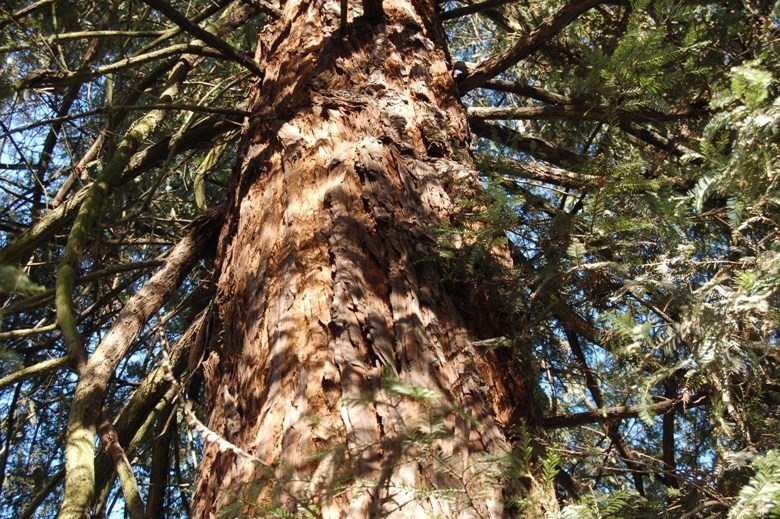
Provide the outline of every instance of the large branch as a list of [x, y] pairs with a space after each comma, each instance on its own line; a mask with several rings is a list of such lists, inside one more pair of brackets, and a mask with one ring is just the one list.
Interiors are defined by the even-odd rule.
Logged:
[[224, 207], [219, 207], [204, 214], [196, 219], [187, 235], [173, 248], [164, 267], [148, 280], [139, 292], [129, 300], [117, 317], [113, 325], [80, 371], [80, 378], [70, 410], [67, 434], [65, 496], [59, 518], [78, 519], [84, 516], [92, 500], [95, 480], [94, 463], [94, 443], [98, 414], [101, 410], [108, 383], [115, 369], [151, 316], [165, 303], [194, 264], [208, 249], [214, 247], [216, 234], [224, 212]]
[[459, 89], [462, 94], [481, 86], [486, 82], [526, 58], [559, 33], [583, 13], [593, 7], [603, 2], [603, 0], [579, 0], [568, 4], [543, 22], [535, 29], [528, 34], [519, 38], [517, 42], [510, 48], [493, 56], [477, 66], [459, 82]]
[[[120, 445], [124, 446], [130, 457], [134, 456], [138, 445], [146, 440], [151, 428], [144, 425], [150, 421], [152, 417], [159, 414], [160, 403], [164, 400], [172, 405], [173, 396], [179, 389], [173, 389], [167, 377], [166, 369], [160, 366], [145, 377], [140, 384], [125, 401], [123, 407], [114, 421]], [[180, 378], [186, 369], [191, 377], [197, 367], [197, 363], [210, 338], [208, 332], [211, 321], [210, 306], [203, 309], [194, 306], [197, 315], [175, 343], [169, 353], [171, 369], [175, 377]], [[116, 474], [111, 471], [111, 461], [106, 451], [101, 451], [95, 459], [96, 495], [104, 495], [107, 490], [112, 488]], [[207, 301], [213, 297], [214, 285], [209, 285], [200, 296]]]

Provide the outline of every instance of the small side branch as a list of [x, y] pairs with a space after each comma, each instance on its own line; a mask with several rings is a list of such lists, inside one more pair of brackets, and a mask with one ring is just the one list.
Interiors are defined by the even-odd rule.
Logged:
[[144, 0], [145, 3], [160, 12], [183, 30], [217, 49], [229, 58], [245, 67], [257, 77], [262, 77], [264, 74], [263, 70], [249, 57], [238, 50], [231, 46], [223, 40], [204, 29], [193, 23], [186, 17], [162, 0]]
[[558, 34], [583, 13], [601, 3], [604, 0], [579, 0], [568, 4], [546, 20], [531, 32], [519, 39], [512, 47], [493, 56], [479, 65], [460, 81], [459, 90], [463, 94], [482, 85], [527, 57]]
[[469, 5], [449, 10], [441, 14], [439, 18], [443, 21], [446, 21], [473, 14], [514, 2], [516, 0], [490, 0], [483, 2]]
[[552, 416], [544, 419], [541, 424], [545, 428], [559, 428], [574, 427], [592, 423], [597, 423], [638, 417], [641, 411], [647, 411], [654, 415], [661, 415], [681, 409], [698, 407], [705, 404], [708, 400], [708, 396], [702, 393], [689, 398], [683, 398], [656, 403], [644, 408], [637, 406], [618, 406], [567, 415]]
[[67, 365], [70, 359], [67, 357], [58, 357], [21, 369], [1, 379], [0, 380], [0, 389], [2, 389], [32, 376], [54, 370]]

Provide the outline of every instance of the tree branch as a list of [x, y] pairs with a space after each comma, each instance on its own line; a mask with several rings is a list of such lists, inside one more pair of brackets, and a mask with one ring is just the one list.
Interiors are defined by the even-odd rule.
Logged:
[[0, 380], [0, 390], [15, 383], [35, 375], [47, 372], [67, 365], [69, 361], [68, 357], [57, 357], [21, 369], [1, 379]]
[[485, 120], [529, 120], [562, 119], [588, 120], [609, 123], [619, 122], [623, 124], [640, 123], [654, 123], [696, 117], [705, 113], [704, 111], [691, 106], [672, 109], [665, 113], [652, 110], [642, 110], [632, 111], [616, 107], [602, 106], [555, 105], [552, 106], [496, 107], [471, 107], [467, 109], [469, 116]]
[[207, 249], [214, 246], [216, 232], [225, 208], [221, 206], [201, 215], [193, 223], [188, 233], [174, 248], [168, 257], [164, 266], [130, 299], [116, 318], [112, 326], [80, 371], [80, 379], [75, 392], [68, 421], [66, 459], [66, 498], [63, 502], [61, 517], [79, 518], [93, 498], [95, 477], [94, 464], [94, 437], [97, 414], [101, 408], [107, 385], [116, 367], [149, 318], [164, 304], [194, 264]]
[[708, 394], [700, 393], [688, 399], [682, 398], [674, 400], [669, 400], [650, 405], [645, 408], [634, 406], [618, 406], [566, 415], [560, 415], [548, 417], [542, 420], [542, 427], [547, 428], [560, 428], [573, 427], [593, 423], [597, 423], [638, 417], [641, 412], [645, 411], [655, 415], [660, 415], [681, 409], [698, 407], [708, 402]]
[[96, 115], [124, 111], [170, 110], [173, 111], [187, 111], [191, 112], [224, 115], [235, 118], [248, 116], [252, 114], [246, 111], [224, 107], [213, 107], [194, 104], [156, 103], [151, 103], [146, 105], [119, 105], [105, 106], [94, 110], [41, 120], [25, 125], [12, 128], [0, 135], [2, 137], [36, 128], [42, 126], [52, 124], [59, 124], [63, 122]]
[[486, 82], [527, 57], [560, 32], [582, 14], [591, 8], [603, 2], [603, 0], [578, 0], [568, 4], [543, 22], [535, 29], [528, 34], [519, 38], [517, 42], [507, 50], [496, 54], [479, 65], [458, 83], [459, 91], [463, 94], [473, 89], [481, 86]]
[[600, 180], [599, 176], [575, 172], [540, 162], [525, 162], [508, 157], [501, 157], [500, 159], [488, 158], [481, 158], [477, 161], [483, 170], [500, 173], [507, 180], [523, 178], [557, 186], [580, 189], [592, 185]]
[[229, 58], [245, 67], [257, 77], [263, 77], [264, 73], [253, 59], [231, 46], [222, 39], [193, 23], [186, 17], [170, 6], [162, 0], [142, 0], [147, 4], [161, 13], [186, 32], [194, 36], [223, 53], [225, 57]]
[[502, 6], [503, 5], [514, 2], [516, 0], [487, 0], [487, 1], [456, 8], [444, 12], [440, 14], [439, 18], [443, 21], [451, 20], [456, 18], [473, 14], [489, 9]]
[[553, 105], [559, 105], [576, 104], [573, 99], [563, 95], [536, 87], [513, 81], [493, 79], [486, 82], [482, 87], [488, 89], [507, 93], [511, 93], [522, 97], [526, 97], [538, 100]]
[[125, 507], [131, 519], [144, 519], [145, 513], [145, 508], [132, 467], [123, 448], [119, 443], [117, 433], [104, 406], [100, 414], [100, 422], [98, 426], [99, 435], [104, 449], [112, 459], [115, 469], [119, 475], [120, 483], [126, 503]]
[[586, 162], [586, 158], [569, 150], [555, 147], [552, 143], [539, 138], [529, 137], [524, 136], [515, 130], [503, 125], [487, 122], [477, 117], [469, 117], [469, 122], [471, 129], [476, 135], [498, 142], [515, 150], [564, 168], [571, 166], [580, 166]]

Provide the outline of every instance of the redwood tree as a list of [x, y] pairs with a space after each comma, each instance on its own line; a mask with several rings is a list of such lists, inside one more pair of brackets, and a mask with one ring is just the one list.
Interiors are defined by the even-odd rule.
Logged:
[[[477, 173], [469, 157], [469, 134], [434, 2], [390, 1], [345, 5], [336, 1], [286, 2], [277, 27], [260, 35], [256, 56], [265, 72], [253, 88], [239, 158], [231, 182], [231, 196], [217, 254], [219, 273], [216, 299], [224, 339], [206, 361], [210, 430], [224, 434], [251, 457], [207, 444], [193, 505], [194, 516], [205, 517], [238, 500], [259, 485], [259, 502], [269, 499], [283, 508], [312, 507], [327, 517], [504, 516], [504, 482], [495, 465], [511, 453], [506, 433], [521, 416], [532, 416], [533, 400], [522, 394], [522, 378], [500, 366], [500, 354], [481, 352], [469, 341], [479, 333], [495, 336], [502, 324], [479, 291], [447, 290], [437, 258], [435, 233], [441, 222], [459, 218], [451, 197], [459, 190], [476, 196]], [[469, 331], [453, 301], [487, 318]]]
[[0, 10], [5, 71], [1, 78], [0, 311], [0, 517], [127, 515], [131, 517], [321, 517], [708, 516], [763, 517], [780, 499], [780, 456], [776, 450], [779, 365], [777, 352], [780, 221], [777, 217], [780, 117], [777, 106], [777, 8], [767, 1], [551, 0], [543, 2], [388, 0], [236, 1], [7, 1]]

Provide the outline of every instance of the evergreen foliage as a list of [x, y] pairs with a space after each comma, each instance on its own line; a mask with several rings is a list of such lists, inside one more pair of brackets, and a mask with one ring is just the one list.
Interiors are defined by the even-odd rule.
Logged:
[[[504, 352], [523, 370], [535, 394], [540, 423], [513, 426], [513, 459], [485, 459], [484, 471], [499, 470], [517, 493], [508, 497], [518, 515], [534, 508], [534, 500], [553, 499], [559, 517], [706, 517], [759, 518], [780, 516], [780, 352], [778, 348], [780, 317], [780, 4], [762, 0], [616, 0], [599, 3], [544, 41], [530, 55], [462, 96], [467, 107], [513, 109], [498, 116], [472, 115], [474, 163], [483, 176], [482, 196], [474, 199], [472, 186], [455, 186], [461, 216], [433, 230], [440, 256], [418, 260], [443, 262], [447, 282], [457, 291], [476, 283], [489, 288], [493, 312], [511, 316], [504, 336], [475, 344]], [[54, 517], [62, 500], [66, 422], [78, 378], [65, 364], [71, 347], [58, 329], [55, 292], [76, 214], [146, 115], [157, 112], [160, 123], [136, 139], [119, 170], [111, 172], [74, 266], [72, 300], [74, 326], [90, 354], [125, 304], [137, 292], [198, 215], [226, 200], [251, 73], [213, 48], [190, 44], [196, 39], [144, 3], [127, 0], [7, 1], [0, 8], [0, 247], [0, 517]], [[202, 373], [186, 359], [212, 299], [214, 280], [210, 258], [204, 256], [135, 340], [111, 378], [105, 405], [149, 509], [166, 517], [185, 517], [202, 443], [210, 439], [191, 424], [202, 417]], [[575, 0], [546, 0], [489, 7], [445, 22], [452, 58], [470, 68], [509, 48]], [[258, 30], [273, 27], [276, 8], [261, 1], [169, 1], [169, 5], [241, 52], [252, 56]], [[423, 456], [437, 456], [431, 439], [440, 433], [434, 395], [385, 375], [383, 391], [390, 398], [411, 398], [430, 408], [430, 423], [410, 426], [408, 442]], [[94, 513], [117, 516], [129, 509], [107, 456], [99, 454]], [[169, 379], [179, 379], [194, 407], [188, 411], [172, 401], [185, 398], [165, 380], [161, 327], [170, 342]], [[193, 67], [171, 93], [172, 67], [184, 52], [193, 53]], [[301, 503], [299, 513], [257, 508], [266, 517], [319, 517], [315, 504]], [[550, 483], [554, 497], [523, 494], [528, 480]], [[261, 490], [252, 486], [225, 518], [254, 500]], [[226, 14], [242, 9], [248, 20], [233, 28]], [[466, 484], [451, 491], [453, 503], [470, 496]], [[442, 13], [477, 2], [442, 2]], [[164, 492], [152, 499], [155, 484]]]

